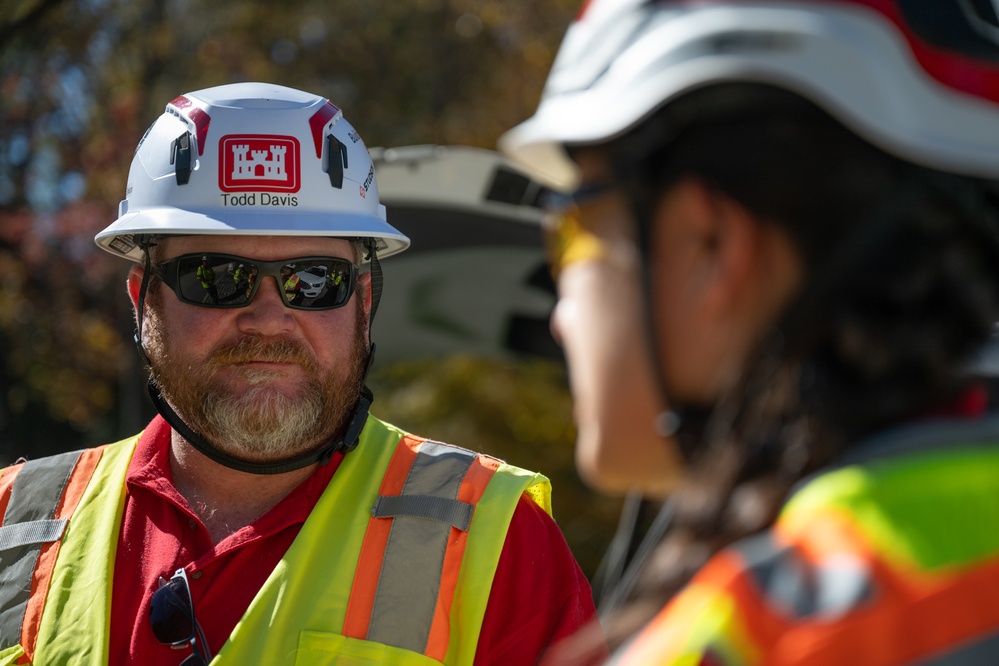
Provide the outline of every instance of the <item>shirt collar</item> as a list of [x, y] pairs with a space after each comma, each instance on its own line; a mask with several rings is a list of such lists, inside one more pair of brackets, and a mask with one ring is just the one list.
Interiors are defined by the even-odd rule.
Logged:
[[[161, 416], [156, 415], [140, 435], [126, 477], [126, 485], [129, 493], [141, 488], [189, 512], [187, 503], [174, 484], [169, 459], [172, 429]], [[260, 527], [267, 527], [269, 531], [289, 524], [304, 522], [321, 496], [343, 459], [343, 453], [336, 453], [328, 464], [318, 466], [316, 470], [267, 513], [255, 522]]]

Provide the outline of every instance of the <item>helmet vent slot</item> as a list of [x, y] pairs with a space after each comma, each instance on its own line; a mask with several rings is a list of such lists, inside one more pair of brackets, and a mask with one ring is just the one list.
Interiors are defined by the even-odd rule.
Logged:
[[344, 172], [348, 165], [348, 158], [346, 145], [338, 141], [332, 133], [327, 136], [327, 151], [328, 166], [327, 170], [331, 186], [337, 189], [342, 189], [343, 184]]
[[175, 165], [176, 180], [178, 185], [186, 185], [189, 181], [192, 168], [191, 139], [190, 133], [185, 132], [172, 143], [171, 164]]

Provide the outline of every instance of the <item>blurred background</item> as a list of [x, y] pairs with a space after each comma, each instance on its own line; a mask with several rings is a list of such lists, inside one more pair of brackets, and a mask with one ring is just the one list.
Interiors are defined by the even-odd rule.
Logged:
[[[224, 83], [255, 80], [278, 83], [324, 95], [340, 106], [377, 158], [379, 182], [390, 220], [413, 238], [412, 251], [385, 262], [386, 294], [373, 329], [379, 352], [370, 382], [376, 396], [373, 413], [416, 433], [482, 451], [546, 474], [553, 480], [555, 516], [586, 573], [593, 576], [616, 523], [621, 501], [597, 497], [580, 483], [572, 462], [573, 425], [564, 362], [547, 333], [547, 318], [553, 299], [537, 231], [536, 186], [507, 168], [491, 151], [500, 133], [531, 114], [564, 30], [578, 8], [578, 0], [298, 0], [3, 0], [0, 15], [0, 463], [114, 441], [140, 430], [154, 413], [144, 393], [145, 378], [132, 343], [133, 323], [124, 287], [127, 264], [95, 248], [93, 235], [115, 219], [133, 150], [145, 130], [177, 94]], [[433, 197], [424, 196], [433, 182], [443, 184]]]

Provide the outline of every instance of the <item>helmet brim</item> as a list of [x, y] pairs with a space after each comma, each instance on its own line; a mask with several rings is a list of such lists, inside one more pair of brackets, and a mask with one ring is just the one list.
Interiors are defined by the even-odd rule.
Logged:
[[[374, 238], [379, 240], [379, 257], [383, 258], [403, 251], [410, 246], [409, 238], [382, 220], [374, 216], [324, 213], [238, 211], [228, 212], [214, 210], [210, 212], [163, 207], [145, 208], [140, 212], [122, 214], [117, 221], [98, 234], [95, 239], [102, 249], [140, 263], [143, 257], [142, 251], [135, 239], [144, 236], [228, 235], [357, 238]], [[336, 231], [331, 232], [331, 222], [335, 217]]]

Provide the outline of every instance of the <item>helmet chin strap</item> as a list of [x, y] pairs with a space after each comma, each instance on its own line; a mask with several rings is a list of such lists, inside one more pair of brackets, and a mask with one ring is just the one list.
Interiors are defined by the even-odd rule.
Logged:
[[[258, 463], [239, 459], [220, 450], [213, 444], [186, 424], [164, 398], [151, 377], [147, 387], [150, 398], [157, 411], [178, 434], [195, 449], [212, 460], [228, 468], [243, 472], [264, 475], [282, 474], [318, 463], [325, 466], [336, 453], [347, 454], [356, 448], [373, 400], [373, 395], [365, 381], [373, 362], [376, 346], [370, 339], [370, 326], [380, 297], [382, 277], [374, 246], [375, 240], [369, 246], [369, 255], [372, 265], [372, 283], [377, 285], [369, 321], [369, 347], [358, 398], [341, 437], [329, 440], [316, 450], [275, 462]], [[142, 329], [144, 305], [151, 268], [151, 262], [148, 249], [150, 243], [144, 246], [145, 256], [144, 269], [137, 306], [138, 323], [135, 340], [139, 355], [147, 365], [152, 365], [142, 343]]]

